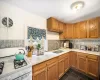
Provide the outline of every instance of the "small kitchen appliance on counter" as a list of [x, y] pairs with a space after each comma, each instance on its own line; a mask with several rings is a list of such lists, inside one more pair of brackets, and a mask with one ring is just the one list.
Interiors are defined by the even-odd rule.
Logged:
[[69, 43], [69, 48], [72, 49], [73, 47], [73, 45], [70, 41]]
[[64, 48], [69, 48], [69, 41], [65, 41], [64, 44]]
[[64, 44], [64, 48], [68, 48], [72, 49], [73, 48], [73, 44], [69, 41], [65, 41]]

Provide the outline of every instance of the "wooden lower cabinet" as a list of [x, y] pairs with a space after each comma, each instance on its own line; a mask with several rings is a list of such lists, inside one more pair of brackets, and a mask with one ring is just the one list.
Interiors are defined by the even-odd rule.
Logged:
[[78, 69], [84, 72], [87, 72], [87, 54], [82, 53], [78, 53], [78, 57], [77, 60], [78, 58], [77, 63]]
[[69, 54], [67, 52], [67, 55], [64, 60], [64, 71], [66, 72], [69, 68]]
[[47, 80], [47, 71], [46, 62], [45, 62], [32, 66], [32, 72], [33, 72], [32, 76], [32, 80]]
[[89, 55], [88, 57], [87, 66], [87, 73], [93, 76], [98, 77], [99, 73], [99, 63], [98, 56], [93, 55]]
[[86, 73], [86, 74], [91, 75], [97, 78], [99, 77], [99, 61], [98, 59], [99, 57], [95, 55], [85, 54], [87, 53], [83, 53], [77, 52], [79, 53], [75, 52], [72, 51], [66, 54], [61, 55], [55, 58], [51, 59], [47, 61], [33, 66], [32, 68], [34, 69], [32, 69], [33, 75], [32, 73], [33, 80], [59, 80], [59, 78], [61, 78], [67, 70], [71, 67], [77, 68], [76, 69]]
[[98, 61], [90, 59], [88, 59], [88, 65], [87, 63], [88, 68], [88, 72], [87, 73], [93, 76], [98, 77], [98, 70], [99, 72], [98, 67]]
[[86, 72], [86, 67], [87, 69], [86, 64], [86, 59], [83, 57], [79, 57], [78, 60], [78, 69], [84, 72]]
[[59, 77], [60, 78], [63, 76], [64, 72], [64, 59], [63, 59], [61, 60], [60, 60], [58, 65], [59, 71], [58, 69]]
[[69, 53], [69, 63], [71, 67], [73, 67], [77, 68], [77, 52], [73, 52], [73, 51]]
[[34, 73], [33, 78], [33, 80], [47, 80], [47, 68], [44, 68]]
[[48, 66], [47, 75], [47, 80], [58, 80], [58, 62], [56, 62]]

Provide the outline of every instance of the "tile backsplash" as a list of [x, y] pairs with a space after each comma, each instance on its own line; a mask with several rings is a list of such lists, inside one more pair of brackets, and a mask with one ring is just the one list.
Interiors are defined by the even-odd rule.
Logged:
[[48, 40], [48, 51], [57, 49], [61, 48], [62, 45], [61, 45], [63, 41], [64, 40]]
[[24, 47], [24, 40], [0, 40], [0, 49], [7, 48], [20, 47]]
[[[91, 46], [100, 45], [100, 39], [70, 39], [69, 41], [73, 44], [73, 48], [78, 49], [80, 49], [80, 45], [85, 45], [86, 46], [93, 45]], [[62, 42], [67, 41], [65, 40], [48, 40], [48, 49], [49, 51], [52, 50], [62, 47]], [[76, 47], [76, 45], [77, 45], [77, 46]]]
[[[91, 46], [89, 45], [93, 46], [100, 45], [100, 39], [72, 39], [74, 40], [70, 40], [73, 44], [74, 48], [79, 48], [81, 46], [79, 45]], [[77, 45], [77, 47], [74, 46]]]

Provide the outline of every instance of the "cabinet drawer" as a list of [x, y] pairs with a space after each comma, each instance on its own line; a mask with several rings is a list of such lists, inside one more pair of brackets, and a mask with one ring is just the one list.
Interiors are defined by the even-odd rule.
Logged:
[[69, 53], [65, 53], [65, 57], [69, 57]]
[[81, 57], [82, 57], [86, 58], [88, 54], [86, 53], [84, 53], [78, 52], [78, 56]]
[[49, 65], [53, 63], [58, 61], [58, 57], [54, 57], [56, 58], [51, 59], [46, 62], [48, 66]]
[[88, 57], [88, 59], [98, 60], [98, 56], [96, 55], [90, 54], [86, 57]]
[[64, 59], [66, 56], [66, 54], [63, 54], [59, 56], [59, 60]]
[[38, 71], [46, 67], [46, 62], [42, 62], [42, 63], [35, 65], [32, 67], [33, 72]]

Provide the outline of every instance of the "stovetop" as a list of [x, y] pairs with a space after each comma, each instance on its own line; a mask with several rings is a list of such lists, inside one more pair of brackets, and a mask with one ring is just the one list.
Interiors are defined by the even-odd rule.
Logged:
[[[24, 60], [20, 61], [14, 60], [16, 59], [15, 56], [10, 56], [8, 57], [0, 58], [0, 63], [4, 64], [3, 65], [2, 69], [1, 67], [2, 72], [0, 74], [0, 79], [6, 76], [7, 75], [13, 74], [14, 72], [14, 74], [20, 71], [24, 73], [23, 70], [25, 70], [30, 67], [32, 67], [31, 63], [30, 62], [26, 56], [24, 56]], [[21, 63], [20, 64], [20, 62], [21, 62]]]
[[2, 74], [4, 66], [4, 62], [0, 62], [0, 76]]
[[22, 67], [27, 66], [27, 62], [23, 59], [24, 60], [15, 60], [14, 58], [14, 68], [17, 69]]

